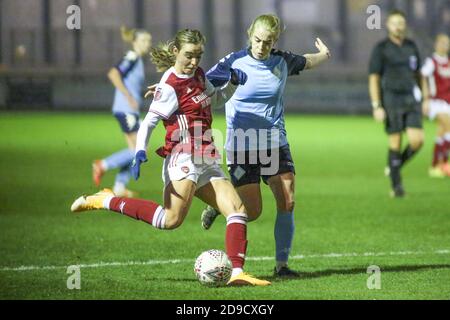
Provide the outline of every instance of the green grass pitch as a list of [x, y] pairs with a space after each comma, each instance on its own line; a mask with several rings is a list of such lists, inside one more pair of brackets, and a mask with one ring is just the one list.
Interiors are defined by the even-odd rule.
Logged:
[[[407, 198], [398, 200], [389, 198], [389, 181], [383, 174], [386, 157], [386, 140], [382, 127], [367, 117], [345, 117], [288, 115], [286, 119], [288, 135], [297, 170], [296, 190], [296, 233], [290, 265], [303, 273], [302, 279], [274, 281], [271, 287], [219, 288], [205, 288], [194, 278], [193, 265], [196, 256], [205, 250], [213, 248], [223, 249], [225, 224], [221, 217], [210, 231], [202, 231], [199, 221], [203, 203], [195, 199], [184, 225], [173, 231], [159, 231], [143, 223], [106, 211], [77, 215], [70, 214], [70, 204], [79, 194], [96, 192], [91, 180], [91, 161], [123, 148], [125, 143], [116, 121], [108, 114], [53, 113], [0, 113], [0, 299], [332, 299], [450, 299], [450, 179], [429, 179], [427, 172], [430, 161], [435, 125], [427, 121], [425, 125], [426, 143], [422, 151], [403, 171]], [[271, 279], [274, 250], [273, 232], [275, 204], [268, 188], [263, 185], [264, 209], [260, 219], [249, 224], [248, 271], [258, 276]], [[140, 192], [141, 197], [160, 201], [162, 197], [161, 159], [152, 152], [162, 143], [163, 128], [160, 123], [151, 141], [149, 162], [144, 165], [140, 181], [131, 183], [130, 188]], [[66, 286], [68, 265], [81, 265], [81, 290], [69, 290]], [[381, 270], [381, 289], [368, 290], [367, 285], [369, 265], [378, 265]], [[224, 117], [216, 116], [214, 127], [224, 130]], [[104, 186], [111, 186], [115, 174], [111, 172], [104, 177]]]

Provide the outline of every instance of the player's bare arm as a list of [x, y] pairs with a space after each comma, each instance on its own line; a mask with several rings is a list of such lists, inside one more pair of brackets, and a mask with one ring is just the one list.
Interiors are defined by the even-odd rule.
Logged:
[[381, 90], [380, 75], [375, 73], [369, 75], [369, 93], [371, 101], [373, 111], [373, 115], [374, 119], [378, 122], [380, 122], [384, 121], [385, 117], [385, 112], [382, 106], [381, 97]]
[[311, 69], [321, 64], [325, 61], [332, 57], [330, 51], [326, 45], [322, 42], [320, 38], [316, 38], [315, 45], [319, 52], [314, 54], [306, 54], [302, 55], [306, 58], [306, 64], [305, 69]]

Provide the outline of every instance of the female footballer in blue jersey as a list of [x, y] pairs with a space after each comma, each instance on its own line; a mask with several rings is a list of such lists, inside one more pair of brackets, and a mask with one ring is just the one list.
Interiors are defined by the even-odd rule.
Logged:
[[[283, 277], [295, 277], [299, 274], [288, 267], [288, 258], [294, 234], [294, 221], [295, 169], [288, 142], [284, 121], [283, 95], [287, 77], [317, 66], [330, 58], [330, 52], [323, 42], [317, 38], [315, 44], [319, 52], [315, 54], [296, 55], [292, 53], [280, 51], [273, 48], [282, 31], [280, 19], [275, 15], [270, 14], [257, 17], [248, 29], [249, 47], [237, 52], [232, 52], [206, 73], [208, 80], [215, 86], [221, 86], [230, 79], [230, 68], [237, 68], [244, 71], [248, 76], [249, 81], [244, 85], [239, 87], [226, 105], [227, 137], [226, 141], [227, 161], [230, 177], [247, 210], [249, 221], [256, 220], [262, 213], [262, 200], [260, 186], [260, 178], [269, 186], [276, 200], [277, 212], [274, 230], [276, 245], [276, 265], [273, 275]], [[208, 230], [219, 213], [217, 208], [207, 207], [202, 215], [202, 226]]]
[[139, 109], [143, 101], [142, 92], [144, 87], [145, 75], [143, 59], [142, 57], [148, 54], [151, 48], [151, 42], [152, 38], [150, 33], [144, 30], [134, 29], [128, 29], [122, 26], [121, 31], [124, 42], [131, 44], [132, 48], [118, 64], [110, 69], [108, 73], [108, 77], [115, 88], [115, 93], [112, 111], [120, 126], [125, 136], [128, 147], [109, 156], [101, 160], [95, 160], [92, 165], [93, 169], [93, 181], [98, 187], [105, 172], [112, 169], [119, 168], [120, 170], [116, 177], [113, 190], [116, 195], [126, 197], [131, 197], [135, 194], [126, 188], [131, 176], [130, 167], [134, 156], [134, 152], [136, 144], [136, 135], [140, 125], [139, 114]]

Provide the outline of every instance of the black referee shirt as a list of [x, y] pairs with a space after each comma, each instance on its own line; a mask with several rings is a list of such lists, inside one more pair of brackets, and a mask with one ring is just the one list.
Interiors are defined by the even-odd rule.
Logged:
[[415, 43], [409, 39], [405, 39], [401, 46], [394, 43], [388, 38], [387, 38], [376, 45], [372, 52], [369, 67], [369, 74], [379, 74], [381, 77], [381, 83], [382, 89], [400, 93], [412, 93], [414, 87], [417, 83], [416, 75], [420, 69], [421, 61], [418, 49]]

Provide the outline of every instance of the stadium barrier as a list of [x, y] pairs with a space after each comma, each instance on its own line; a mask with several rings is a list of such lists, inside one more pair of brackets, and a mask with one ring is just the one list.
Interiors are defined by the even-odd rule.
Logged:
[[[25, 71], [0, 72], [0, 108], [8, 110], [85, 110], [106, 111], [110, 109], [115, 91], [106, 76], [106, 72], [77, 70], [71, 71], [43, 70], [28, 70]], [[286, 112], [344, 114], [363, 114], [371, 112], [367, 88], [367, 78], [365, 74], [351, 73], [334, 70], [330, 72], [318, 72], [306, 71], [300, 76], [288, 77], [284, 98]], [[149, 73], [147, 81], [150, 84], [157, 82], [161, 74]]]

